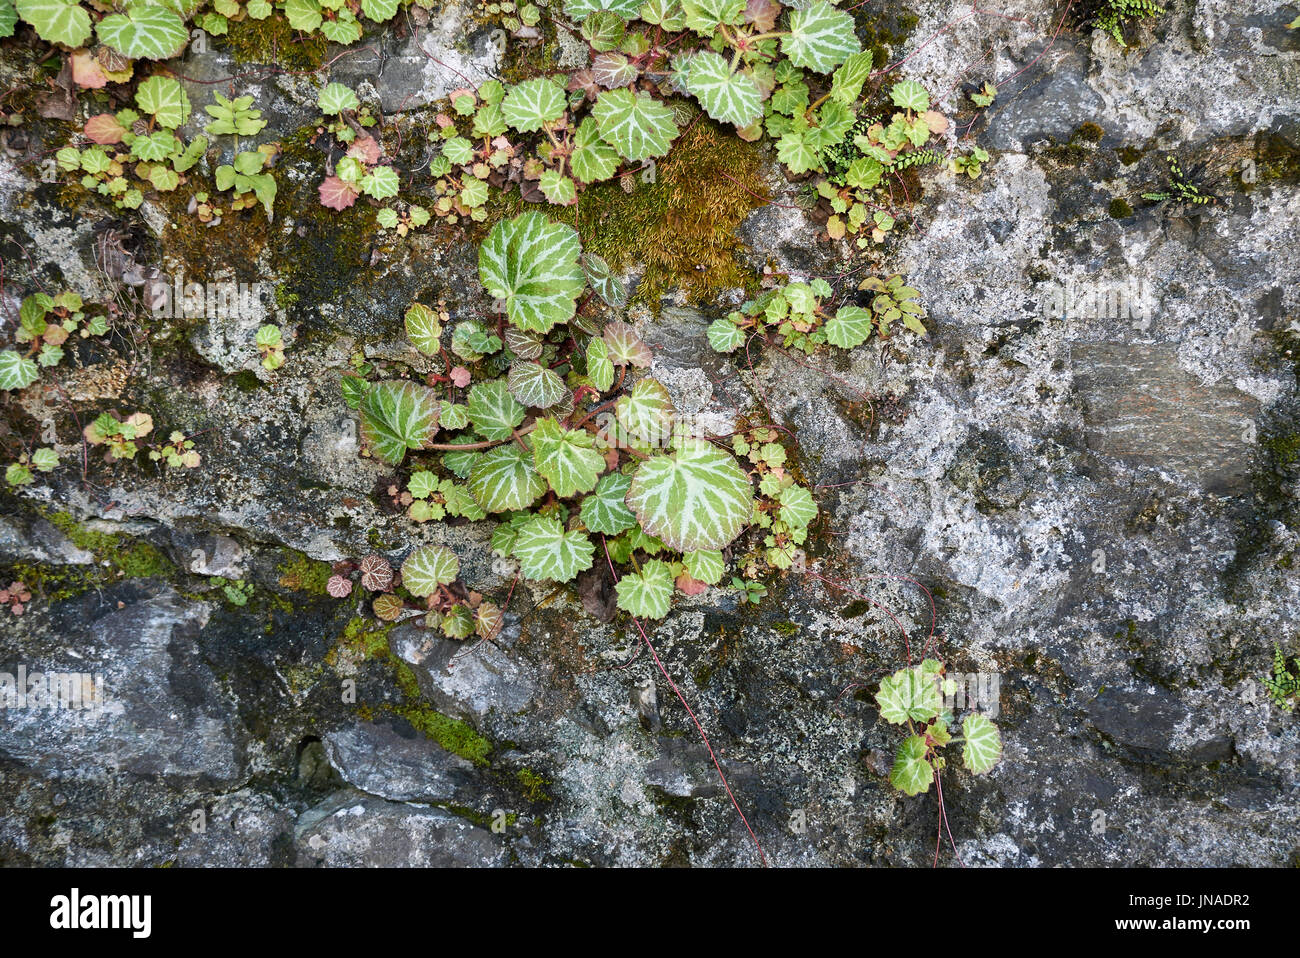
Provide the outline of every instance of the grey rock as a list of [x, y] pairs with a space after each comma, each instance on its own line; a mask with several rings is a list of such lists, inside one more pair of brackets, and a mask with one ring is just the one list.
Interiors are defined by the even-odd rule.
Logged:
[[295, 833], [296, 864], [301, 867], [499, 867], [506, 862], [506, 848], [500, 837], [441, 809], [391, 802], [353, 792], [341, 792], [300, 817]]
[[539, 693], [537, 678], [530, 666], [511, 650], [503, 646], [510, 638], [510, 628], [503, 629], [497, 641], [480, 643], [472, 646], [443, 638], [438, 634], [405, 624], [393, 630], [388, 641], [392, 651], [412, 668], [423, 692], [441, 711], [478, 723], [491, 714], [507, 717], [521, 713]]
[[405, 736], [391, 726], [362, 722], [326, 734], [323, 739], [329, 759], [344, 781], [360, 790], [391, 801], [414, 802], [453, 802], [471, 804], [482, 798], [486, 784], [476, 773], [472, 763], [443, 749], [408, 727]]

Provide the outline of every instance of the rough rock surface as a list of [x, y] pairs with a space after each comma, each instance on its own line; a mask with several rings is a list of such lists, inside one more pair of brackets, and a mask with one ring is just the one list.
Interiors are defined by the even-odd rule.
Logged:
[[[902, 798], [886, 781], [897, 734], [879, 720], [867, 688], [912, 649], [937, 643], [954, 672], [997, 674], [1005, 759], [989, 776], [950, 775], [943, 790], [957, 853], [966, 865], [1279, 865], [1300, 863], [1300, 721], [1271, 706], [1259, 683], [1277, 642], [1300, 654], [1298, 389], [1300, 196], [1294, 172], [1243, 185], [1238, 173], [1264, 140], [1295, 150], [1300, 121], [1300, 34], [1265, 0], [1180, 5], [1125, 52], [1099, 34], [1062, 29], [1044, 5], [1017, 0], [981, 17], [964, 5], [925, 0], [892, 57], [952, 108], [971, 64], [999, 83], [999, 98], [973, 136], [994, 154], [980, 180], [927, 172], [917, 220], [887, 260], [921, 292], [931, 334], [804, 361], [772, 349], [739, 362], [709, 353], [703, 332], [719, 305], [631, 310], [679, 407], [720, 417], [757, 405], [797, 437], [800, 463], [829, 519], [807, 572], [786, 574], [759, 608], [718, 590], [684, 601], [650, 634], [659, 660], [702, 725], [770, 862], [782, 865], [924, 865], [934, 856], [935, 797]], [[354, 349], [400, 349], [400, 310], [417, 294], [445, 295], [460, 316], [480, 293], [471, 245], [413, 236], [406, 252], [340, 268], [311, 226], [290, 217], [270, 230], [316, 276], [282, 276], [268, 249], [212, 247], [212, 267], [301, 294], [297, 301], [267, 297], [263, 309], [291, 332], [288, 365], [267, 378], [245, 333], [214, 320], [176, 328], [139, 388], [86, 379], [82, 395], [150, 407], [158, 420], [206, 434], [202, 468], [182, 477], [128, 464], [0, 495], [0, 574], [51, 568], [50, 595], [108, 563], [108, 574], [0, 621], [0, 668], [102, 674], [108, 702], [96, 715], [29, 710], [0, 712], [0, 863], [110, 865], [752, 865], [758, 857], [681, 702], [628, 622], [601, 624], [571, 592], [520, 589], [501, 637], [474, 650], [403, 627], [372, 636], [356, 598], [336, 602], [301, 581], [304, 565], [442, 540], [460, 554], [465, 579], [490, 592], [511, 580], [475, 525], [413, 526], [382, 501], [390, 472], [357, 454], [357, 428], [337, 385]], [[500, 66], [489, 38], [450, 7], [388, 48], [341, 60], [333, 77], [367, 91], [387, 114], [424, 106]], [[70, 212], [21, 158], [0, 151], [0, 241], [6, 261], [30, 253], [47, 281], [103, 292], [98, 241], [125, 224], [103, 209]], [[792, 203], [796, 191], [772, 172], [775, 197], [740, 229], [752, 264], [805, 276], [833, 270], [840, 254]], [[1196, 160], [1217, 204], [1192, 208], [1140, 203], [1137, 195], [1162, 183], [1168, 150]], [[288, 137], [315, 114], [303, 79], [285, 74], [259, 79], [255, 91], [277, 134]], [[74, 422], [47, 396], [30, 413], [69, 457], [81, 455]], [[192, 92], [237, 68], [218, 44], [189, 65]], [[174, 246], [136, 225], [140, 264], [175, 271]], [[139, 575], [103, 539], [146, 544], [158, 561]], [[256, 584], [248, 605], [233, 603], [213, 577]], [[95, 520], [74, 533], [58, 516]]]

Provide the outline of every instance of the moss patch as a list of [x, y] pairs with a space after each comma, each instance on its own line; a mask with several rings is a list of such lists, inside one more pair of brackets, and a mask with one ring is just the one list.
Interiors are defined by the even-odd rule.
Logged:
[[[641, 172], [630, 176], [631, 193], [617, 181], [595, 185], [584, 191], [576, 207], [546, 210], [547, 214], [578, 228], [584, 249], [604, 257], [615, 270], [644, 264], [646, 271], [634, 297], [653, 306], [668, 290], [679, 287], [690, 301], [705, 299], [726, 288], [743, 287], [752, 292], [755, 280], [751, 271], [736, 260], [742, 246], [735, 232], [751, 211], [767, 202], [768, 192], [760, 174], [759, 154], [754, 148], [703, 116], [697, 117], [673, 145], [670, 155], [657, 161], [653, 183], [643, 182]], [[515, 193], [501, 198], [492, 218], [511, 216], [527, 206]]]
[[176, 566], [159, 549], [147, 542], [124, 535], [92, 530], [79, 523], [67, 513], [55, 512], [48, 516], [49, 521], [67, 536], [78, 548], [91, 552], [101, 564], [105, 561], [109, 562], [112, 570], [127, 578], [168, 577], [176, 572]]
[[333, 569], [329, 563], [312, 559], [301, 553], [291, 552], [289, 558], [277, 568], [280, 585], [293, 591], [317, 595], [327, 595], [326, 585]]
[[323, 63], [328, 47], [328, 40], [321, 34], [306, 35], [292, 29], [284, 17], [272, 16], [259, 21], [248, 18], [231, 22], [225, 43], [238, 63], [273, 64], [294, 70], [315, 69]]
[[426, 705], [407, 705], [390, 707], [392, 712], [405, 718], [413, 727], [448, 751], [479, 765], [485, 766], [489, 764], [488, 757], [492, 750], [492, 744], [463, 721], [446, 716]]
[[388, 637], [393, 625], [357, 616], [348, 621], [338, 639], [335, 647], [326, 657], [326, 664], [335, 664], [338, 649], [345, 648], [364, 660], [382, 662], [392, 669], [396, 683], [406, 701], [395, 705], [382, 705], [382, 709], [403, 718], [417, 730], [447, 750], [478, 765], [487, 766], [494, 745], [465, 722], [440, 713], [424, 700], [417, 679], [407, 664], [396, 657], [390, 650]]

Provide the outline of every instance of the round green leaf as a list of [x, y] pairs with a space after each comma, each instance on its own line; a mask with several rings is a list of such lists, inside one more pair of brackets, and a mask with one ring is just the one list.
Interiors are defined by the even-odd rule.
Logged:
[[412, 344], [417, 350], [426, 355], [437, 355], [440, 351], [440, 340], [442, 329], [437, 313], [423, 304], [416, 303], [409, 307], [404, 316], [406, 332]]
[[721, 353], [730, 353], [741, 347], [745, 341], [745, 335], [742, 330], [727, 318], [718, 318], [711, 323], [706, 331], [709, 343], [714, 350]]
[[674, 581], [670, 565], [662, 561], [652, 559], [643, 563], [639, 572], [625, 574], [616, 584], [617, 602], [618, 607], [637, 617], [656, 619], [663, 618], [670, 609]]
[[718, 121], [732, 124], [739, 128], [745, 127], [762, 118], [762, 95], [751, 77], [746, 73], [733, 70], [728, 61], [719, 54], [711, 51], [702, 51], [691, 57], [685, 76], [687, 91], [698, 99], [708, 114]]
[[753, 490], [749, 479], [731, 455], [701, 439], [685, 439], [674, 454], [651, 457], [638, 467], [627, 496], [627, 503], [636, 514], [643, 529], [677, 551], [718, 550], [732, 542], [748, 524], [753, 514]]
[[491, 450], [477, 459], [469, 475], [469, 489], [475, 500], [485, 512], [503, 512], [527, 508], [548, 490], [547, 483], [537, 472], [531, 455], [518, 447], [514, 442]]
[[579, 492], [589, 492], [596, 486], [598, 477], [606, 468], [604, 457], [594, 449], [594, 436], [585, 430], [566, 430], [552, 418], [543, 418], [538, 421], [529, 438], [533, 451], [535, 465], [539, 473], [546, 479], [558, 497], [567, 498]]
[[519, 529], [512, 553], [519, 560], [521, 572], [526, 578], [539, 581], [550, 580], [558, 582], [569, 582], [581, 571], [590, 568], [593, 562], [594, 545], [586, 535], [578, 531], [566, 531], [557, 519], [538, 515]]
[[968, 716], [964, 721], [962, 727], [963, 739], [963, 761], [967, 769], [977, 774], [984, 774], [993, 768], [1001, 757], [1002, 747], [999, 731], [992, 721], [983, 715], [976, 714]]
[[692, 579], [712, 585], [720, 581], [725, 571], [725, 563], [721, 552], [716, 550], [698, 550], [684, 554], [683, 560], [688, 573]]
[[624, 158], [634, 161], [665, 155], [680, 132], [671, 109], [659, 101], [643, 93], [633, 94], [629, 89], [616, 89], [602, 92], [591, 110], [602, 138], [615, 147]]
[[170, 129], [175, 129], [188, 121], [191, 111], [191, 105], [188, 97], [179, 81], [171, 77], [153, 76], [141, 83], [136, 92], [136, 103], [142, 112], [153, 116], [160, 126]]
[[900, 746], [890, 776], [890, 783], [910, 797], [927, 791], [934, 776], [934, 769], [926, 758], [927, 748], [925, 738], [921, 736], [909, 736]]
[[873, 326], [873, 319], [870, 311], [854, 305], [846, 305], [840, 307], [834, 316], [825, 323], [826, 340], [832, 345], [846, 349], [854, 348], [864, 342], [870, 336]]
[[26, 388], [38, 379], [39, 371], [36, 363], [17, 352], [13, 350], [0, 351], [0, 389], [7, 390], [17, 390]]
[[541, 129], [545, 124], [559, 119], [566, 110], [567, 102], [563, 89], [551, 79], [543, 77], [525, 81], [510, 88], [501, 105], [503, 119], [513, 128], [521, 132], [533, 132]]
[[88, 12], [77, 3], [66, 0], [16, 0], [15, 7], [17, 14], [34, 28], [42, 40], [74, 48], [82, 46], [91, 34], [91, 22]]
[[490, 294], [505, 301], [507, 317], [513, 325], [523, 330], [545, 333], [558, 323], [566, 321], [575, 314], [577, 298], [584, 286], [584, 277], [579, 263], [580, 245], [577, 233], [572, 227], [550, 221], [540, 213], [530, 212], [496, 224], [479, 250], [479, 275]]
[[928, 673], [921, 665], [900, 670], [882, 680], [880, 689], [875, 698], [882, 718], [893, 724], [904, 724], [909, 721], [927, 721], [938, 716], [943, 706], [940, 690], [933, 674]]
[[97, 32], [100, 40], [131, 59], [164, 60], [176, 55], [187, 45], [189, 36], [185, 23], [177, 13], [158, 3], [144, 2], [128, 7], [125, 13], [108, 15], [98, 23]]
[[632, 480], [623, 473], [608, 473], [600, 479], [594, 492], [584, 498], [581, 505], [580, 516], [584, 524], [590, 531], [611, 536], [617, 535], [636, 525], [636, 516], [627, 506], [625, 499]]
[[478, 433], [488, 440], [503, 440], [511, 437], [516, 427], [522, 423], [527, 409], [511, 395], [506, 380], [498, 379], [474, 385], [469, 394], [467, 402], [469, 417]]
[[417, 549], [408, 556], [401, 567], [402, 583], [413, 596], [425, 597], [438, 591], [439, 586], [448, 585], [454, 581], [459, 573], [459, 560], [451, 550], [441, 545], [426, 545]]
[[431, 441], [438, 428], [440, 403], [432, 389], [410, 382], [391, 381], [376, 383], [368, 389], [360, 405], [363, 438], [375, 455], [390, 465], [401, 464], [408, 449], [420, 450]]
[[320, 92], [318, 98], [318, 108], [326, 115], [337, 115], [345, 111], [354, 111], [359, 109], [360, 103], [355, 93], [342, 83], [330, 82]]
[[568, 393], [563, 382], [557, 373], [537, 362], [521, 361], [512, 364], [508, 374], [508, 390], [513, 397], [525, 406], [541, 409], [549, 408], [561, 402]]
[[819, 73], [827, 73], [860, 49], [860, 44], [855, 34], [852, 16], [848, 13], [837, 9], [825, 0], [816, 0], [810, 6], [793, 12], [790, 17], [790, 34], [782, 38], [782, 50], [796, 66], [803, 67]]

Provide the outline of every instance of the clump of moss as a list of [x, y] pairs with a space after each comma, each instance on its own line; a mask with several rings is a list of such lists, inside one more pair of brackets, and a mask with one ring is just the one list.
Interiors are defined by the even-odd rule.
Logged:
[[226, 43], [237, 63], [273, 64], [297, 70], [318, 68], [324, 61], [328, 46], [328, 40], [321, 34], [304, 35], [292, 29], [285, 18], [273, 16], [259, 21], [248, 18], [230, 22]]
[[1104, 131], [1101, 126], [1093, 122], [1085, 122], [1078, 127], [1072, 135], [1070, 143], [1081, 142], [1099, 143], [1104, 137]]
[[[366, 659], [386, 658], [389, 654], [388, 633], [391, 628], [391, 624], [355, 616], [347, 622], [337, 642], [338, 647], [347, 649]], [[332, 660], [327, 656], [327, 663]]]
[[658, 162], [654, 183], [642, 183], [638, 174], [630, 195], [617, 182], [599, 185], [585, 191], [576, 209], [576, 225], [587, 249], [603, 257], [616, 269], [643, 263], [647, 269], [636, 298], [654, 304], [670, 287], [682, 288], [689, 300], [699, 300], [727, 287], [749, 287], [754, 277], [735, 258], [741, 246], [735, 231], [750, 212], [767, 201], [767, 189], [759, 173], [759, 156], [754, 146], [724, 132], [712, 121], [700, 118], [674, 143], [671, 154]]
[[446, 716], [426, 705], [416, 704], [392, 706], [391, 711], [405, 718], [413, 727], [448, 751], [479, 765], [489, 765], [488, 756], [492, 750], [492, 744], [463, 721]]
[[525, 799], [530, 802], [551, 801], [551, 797], [546, 790], [546, 786], [552, 784], [550, 780], [528, 768], [524, 768], [516, 771], [516, 778], [522, 787]]
[[854, 600], [846, 605], [841, 613], [844, 618], [855, 618], [863, 615], [870, 610], [871, 604], [865, 600]]
[[317, 127], [308, 125], [282, 141], [276, 177], [280, 187], [276, 205], [292, 214], [297, 226], [269, 248], [272, 272], [283, 280], [275, 295], [277, 304], [286, 308], [292, 320], [300, 323], [299, 336], [321, 327], [319, 308], [324, 303], [345, 304], [355, 301], [358, 291], [367, 288], [366, 277], [370, 271], [370, 253], [377, 236], [373, 208], [359, 204], [338, 212], [322, 207], [317, 189], [323, 177], [324, 153], [313, 141]]
[[1110, 202], [1109, 209], [1109, 213], [1112, 218], [1119, 219], [1123, 219], [1133, 215], [1133, 210], [1130, 204], [1122, 198], [1117, 197]]
[[176, 572], [176, 566], [158, 548], [147, 542], [125, 535], [92, 530], [79, 523], [67, 513], [58, 512], [50, 515], [48, 520], [61, 531], [79, 548], [92, 553], [100, 563], [109, 562], [109, 569], [127, 578], [167, 577]]
[[1300, 433], [1272, 435], [1260, 443], [1267, 451], [1274, 467], [1280, 469], [1295, 464], [1300, 458]]
[[303, 553], [291, 553], [290, 558], [278, 567], [280, 585], [290, 590], [315, 595], [327, 595], [326, 585], [333, 570], [329, 563], [312, 559]]
[[1122, 164], [1126, 166], [1131, 166], [1140, 161], [1144, 154], [1143, 151], [1131, 146], [1127, 146], [1120, 149], [1117, 154]]
[[403, 718], [417, 730], [446, 750], [479, 765], [487, 765], [493, 744], [464, 722], [442, 714], [425, 701], [416, 678], [409, 666], [394, 655], [389, 647], [388, 636], [393, 624], [356, 616], [347, 622], [333, 650], [326, 656], [326, 664], [334, 664], [338, 649], [346, 649], [364, 660], [383, 662], [393, 670], [397, 686], [405, 699], [404, 703], [382, 705], [384, 710]]

